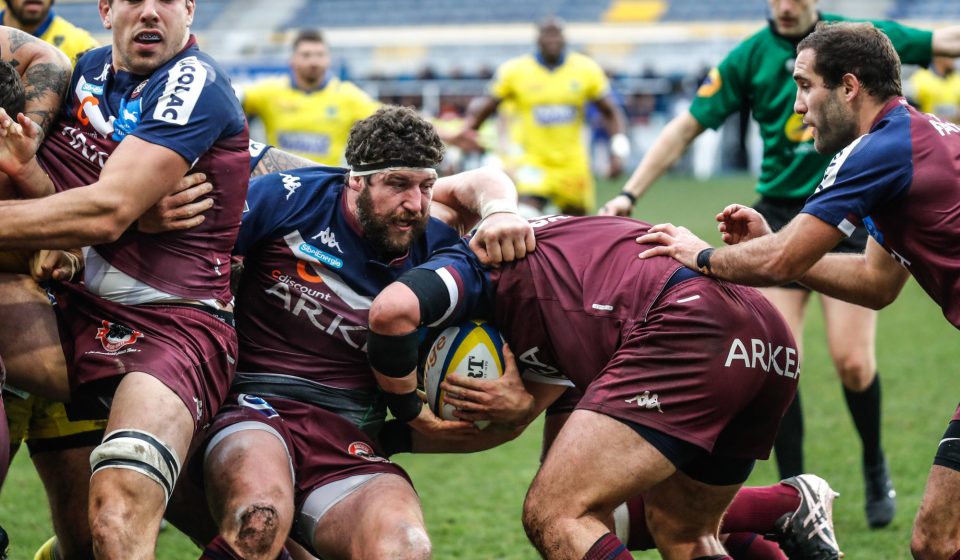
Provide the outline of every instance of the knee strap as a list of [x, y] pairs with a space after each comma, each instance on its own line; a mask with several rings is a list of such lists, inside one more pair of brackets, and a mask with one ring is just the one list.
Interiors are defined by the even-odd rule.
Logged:
[[90, 463], [92, 472], [107, 468], [119, 468], [137, 471], [158, 483], [164, 491], [166, 502], [169, 500], [180, 471], [180, 463], [173, 449], [148, 432], [129, 429], [114, 431], [107, 435], [102, 443], [91, 452]]

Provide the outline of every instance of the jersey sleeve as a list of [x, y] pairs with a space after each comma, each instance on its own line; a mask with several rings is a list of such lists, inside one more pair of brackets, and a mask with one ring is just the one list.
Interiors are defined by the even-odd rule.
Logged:
[[380, 102], [372, 98], [366, 91], [351, 83], [352, 84], [343, 84], [350, 86], [350, 104], [352, 109], [351, 113], [354, 121], [367, 118], [375, 112], [381, 106]]
[[518, 63], [517, 58], [506, 62], [499, 67], [496, 72], [488, 87], [488, 94], [499, 101], [513, 97], [513, 82], [514, 70]]
[[140, 120], [132, 134], [146, 141], [167, 147], [180, 154], [191, 165], [220, 138], [240, 133], [246, 124], [234, 91], [225, 78], [218, 75], [218, 71], [207, 63], [195, 56], [188, 56], [181, 59], [160, 75], [153, 75], [158, 83], [149, 85], [143, 97]]
[[702, 126], [712, 129], [718, 129], [730, 115], [740, 110], [749, 94], [747, 90], [749, 82], [747, 75], [749, 61], [750, 41], [740, 45], [728, 54], [719, 65], [711, 70], [698, 89], [689, 111]]
[[894, 200], [907, 193], [912, 179], [913, 170], [910, 146], [903, 146], [904, 137], [896, 134], [871, 134], [859, 138], [835, 156], [828, 166], [823, 179], [816, 191], [807, 201], [801, 212], [812, 215], [836, 227], [848, 237], [877, 208]]
[[[488, 302], [489, 280], [483, 267], [465, 241], [461, 240], [454, 245], [437, 251], [424, 263], [413, 269], [430, 271], [435, 273], [443, 283], [446, 289], [446, 309], [440, 318], [427, 326], [434, 327], [443, 327], [455, 324], [477, 316], [480, 309]], [[433, 297], [443, 297], [433, 293]]]
[[587, 63], [586, 73], [589, 77], [586, 83], [586, 96], [588, 101], [600, 99], [610, 94], [610, 83], [605, 73], [600, 65], [589, 59], [585, 59]]
[[241, 102], [244, 113], [252, 117], [259, 116], [262, 112], [262, 108], [264, 101], [267, 96], [265, 90], [267, 89], [265, 81], [249, 85], [241, 90]]

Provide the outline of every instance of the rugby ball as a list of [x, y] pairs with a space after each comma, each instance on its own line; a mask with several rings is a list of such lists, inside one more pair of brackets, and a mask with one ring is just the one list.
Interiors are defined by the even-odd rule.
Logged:
[[[440, 389], [440, 385], [447, 375], [451, 374], [478, 379], [496, 379], [503, 375], [504, 369], [503, 347], [504, 341], [499, 332], [489, 324], [481, 320], [471, 320], [461, 324], [446, 328], [433, 341], [426, 355], [422, 369], [423, 373], [423, 385], [429, 407], [438, 417], [448, 420], [458, 420], [453, 414], [454, 407], [444, 403], [445, 391]], [[483, 428], [490, 422], [477, 422], [478, 427]]]

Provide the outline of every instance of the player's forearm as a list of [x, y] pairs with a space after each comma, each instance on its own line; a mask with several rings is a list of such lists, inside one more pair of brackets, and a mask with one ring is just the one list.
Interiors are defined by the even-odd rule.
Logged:
[[676, 164], [691, 143], [704, 129], [688, 111], [675, 118], [666, 125], [625, 185], [623, 190], [629, 192], [638, 198], [642, 196], [656, 180]]
[[57, 191], [52, 181], [40, 166], [35, 156], [28, 163], [23, 166], [19, 172], [10, 176], [10, 178], [19, 196], [23, 198], [42, 198], [53, 194]]
[[756, 287], [779, 286], [796, 280], [810, 267], [813, 261], [809, 259], [803, 259], [787, 249], [779, 236], [769, 235], [732, 246], [718, 248], [710, 258], [711, 275], [721, 279]]
[[270, 173], [308, 167], [317, 166], [316, 162], [284, 151], [275, 147], [271, 147], [266, 152], [253, 171], [250, 176], [253, 178]]
[[807, 287], [831, 297], [873, 309], [881, 309], [895, 300], [906, 280], [908, 274], [905, 270], [901, 272], [893, 268], [888, 270], [870, 266], [865, 255], [833, 253], [824, 256], [798, 280]]
[[523, 432], [526, 426], [501, 426], [492, 424], [479, 432], [463, 436], [439, 437], [433, 434], [427, 436], [416, 431], [412, 432], [412, 453], [472, 453], [490, 449], [513, 440]]
[[517, 195], [516, 188], [510, 178], [501, 170], [491, 167], [484, 167], [440, 179], [435, 187], [435, 200], [453, 209], [457, 215], [457, 220], [464, 231], [468, 231], [482, 219], [496, 212], [517, 212]]
[[123, 209], [121, 200], [87, 194], [89, 187], [75, 189], [40, 199], [9, 201], [0, 202], [0, 249], [66, 249], [109, 242], [115, 240], [133, 221]]

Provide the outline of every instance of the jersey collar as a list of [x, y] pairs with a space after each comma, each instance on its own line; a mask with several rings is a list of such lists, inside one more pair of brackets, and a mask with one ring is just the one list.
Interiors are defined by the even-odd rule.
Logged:
[[894, 110], [899, 107], [907, 107], [909, 104], [905, 97], [901, 96], [895, 96], [887, 102], [877, 115], [871, 125], [870, 130], [873, 131], [877, 124]]
[[546, 63], [542, 56], [539, 52], [535, 53], [535, 58], [539, 64], [552, 71], [559, 67], [563, 65], [566, 60], [567, 56], [566, 50], [561, 55], [557, 63], [557, 64], [551, 66]]
[[288, 74], [291, 88], [308, 94], [321, 91], [328, 85], [331, 79], [331, 73], [327, 72], [321, 82], [316, 88], [308, 89], [300, 88], [292, 71], [288, 72]]

